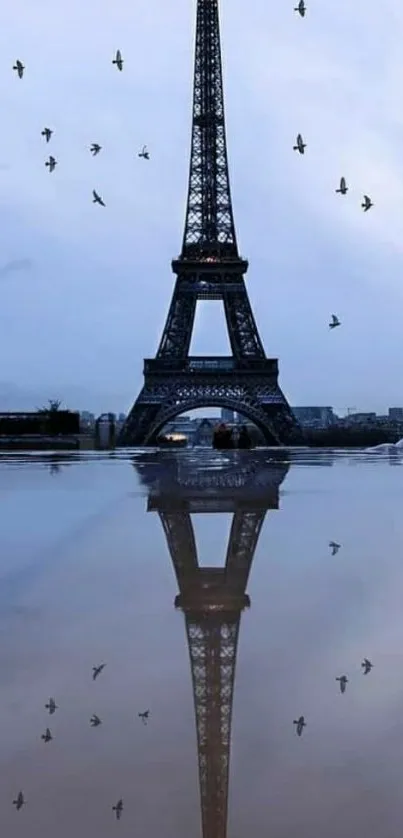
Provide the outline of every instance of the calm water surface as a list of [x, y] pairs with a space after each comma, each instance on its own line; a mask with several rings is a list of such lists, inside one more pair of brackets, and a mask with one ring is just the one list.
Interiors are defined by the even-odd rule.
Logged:
[[[204, 838], [225, 838], [225, 803], [232, 672], [236, 652], [228, 791], [228, 834], [231, 838], [304, 836], [401, 838], [403, 821], [401, 767], [403, 760], [403, 458], [377, 454], [299, 451], [287, 456], [270, 451], [213, 453], [195, 451], [68, 455], [1, 455], [0, 465], [0, 835], [9, 838], [121, 835], [173, 838], [201, 836], [204, 821]], [[118, 825], [111, 807], [122, 797], [125, 809]], [[299, 739], [292, 721], [304, 714], [307, 725]], [[27, 803], [18, 813], [12, 803], [21, 788]], [[50, 717], [43, 705], [54, 695], [59, 709]], [[364, 656], [373, 661], [374, 669], [365, 677], [360, 667]], [[92, 666], [107, 663], [97, 681], [92, 681]], [[342, 696], [336, 677], [345, 674], [350, 679]], [[47, 745], [40, 738], [48, 725], [54, 737]], [[94, 730], [88, 722], [95, 712], [103, 724]], [[334, 557], [328, 545], [332, 539], [342, 546]], [[196, 734], [194, 694], [197, 700], [199, 743]], [[150, 709], [147, 725], [137, 714]]]

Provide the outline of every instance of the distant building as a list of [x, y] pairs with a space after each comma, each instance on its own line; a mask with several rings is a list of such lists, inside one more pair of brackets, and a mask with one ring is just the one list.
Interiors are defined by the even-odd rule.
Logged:
[[344, 420], [346, 424], [364, 424], [373, 423], [377, 421], [377, 416], [375, 412], [362, 412], [360, 413], [350, 413]]
[[80, 414], [80, 418], [82, 422], [86, 423], [91, 424], [95, 422], [95, 415], [92, 413], [88, 411], [82, 411]]
[[299, 407], [292, 407], [292, 411], [297, 420], [302, 426], [319, 427], [325, 427], [334, 424], [337, 420], [332, 407], [326, 406], [301, 406]]
[[231, 424], [236, 422], [236, 415], [234, 410], [226, 408], [222, 408], [221, 411], [221, 418], [222, 422], [226, 423]]
[[126, 419], [126, 415], [124, 413], [120, 413], [117, 421], [120, 423], [124, 423]]
[[389, 419], [393, 421], [397, 421], [399, 422], [403, 421], [403, 407], [389, 407], [388, 412]]

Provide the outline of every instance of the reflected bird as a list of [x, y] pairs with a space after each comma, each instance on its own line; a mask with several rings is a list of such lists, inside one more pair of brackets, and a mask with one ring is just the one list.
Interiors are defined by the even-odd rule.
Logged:
[[146, 724], [148, 720], [149, 716], [149, 710], [147, 710], [143, 712], [139, 712], [138, 715], [142, 720], [144, 724]]
[[56, 160], [53, 156], [49, 156], [49, 160], [45, 163], [45, 166], [49, 168], [48, 169], [50, 173], [54, 171], [56, 164], [57, 166], [57, 162]]
[[106, 665], [106, 664], [103, 663], [102, 665], [96, 666], [93, 667], [93, 680], [95, 681]]
[[95, 143], [93, 143], [90, 148], [91, 153], [95, 156], [99, 153], [102, 148], [99, 144]]
[[46, 743], [47, 743], [53, 739], [53, 737], [49, 728], [47, 728], [44, 735], [43, 733], [41, 736], [41, 739]]
[[123, 60], [119, 48], [116, 52], [116, 56], [114, 60], [113, 59], [112, 63], [113, 65], [114, 63], [121, 72], [123, 68]]
[[362, 667], [364, 671], [363, 674], [366, 675], [370, 672], [373, 667], [373, 664], [366, 658], [363, 659], [365, 660], [361, 663], [361, 667]]
[[20, 60], [16, 60], [16, 64], [13, 66], [13, 70], [17, 71], [19, 78], [22, 79], [25, 68], [21, 61]]
[[58, 705], [55, 702], [54, 698], [51, 697], [45, 707], [49, 712], [50, 715], [54, 714], [55, 710], [58, 709]]
[[340, 182], [339, 188], [334, 191], [337, 191], [335, 192], [344, 195], [348, 192], [348, 188], [346, 184], [346, 181], [344, 177], [341, 177]]
[[330, 547], [332, 552], [331, 554], [332, 556], [336, 555], [336, 554], [340, 548], [341, 545], [333, 541], [330, 541], [329, 543], [329, 547]]
[[137, 155], [141, 158], [145, 158], [143, 159], [149, 160], [149, 153], [147, 149], [147, 146], [143, 146], [142, 151]]
[[45, 127], [40, 134], [46, 138], [46, 142], [49, 142], [53, 132], [51, 129]]
[[96, 727], [100, 725], [102, 722], [100, 718], [95, 714], [94, 713], [90, 720], [90, 723], [92, 727]]
[[112, 810], [115, 811], [117, 820], [119, 820], [121, 816], [123, 809], [123, 800], [119, 799], [117, 803], [117, 804], [112, 807]]
[[344, 693], [346, 689], [346, 686], [348, 682], [348, 680], [347, 676], [343, 675], [339, 677], [336, 677], [336, 681], [339, 681], [340, 685], [340, 689], [341, 693]]
[[298, 134], [297, 137], [296, 141], [296, 145], [293, 146], [293, 150], [297, 150], [300, 154], [304, 154], [304, 151], [306, 147], [306, 143], [303, 142], [302, 134]]
[[301, 17], [304, 17], [306, 12], [306, 8], [304, 0], [299, 0], [298, 6], [294, 8], [294, 11], [299, 13]]
[[365, 195], [364, 196], [361, 206], [365, 213], [366, 212], [373, 206], [373, 204], [369, 196]]
[[15, 805], [17, 811], [21, 809], [25, 802], [24, 796], [22, 791], [21, 790], [18, 794], [17, 798], [13, 801], [13, 805]]
[[337, 326], [341, 325], [339, 320], [337, 316], [334, 314], [332, 314], [331, 317], [332, 317], [332, 321], [329, 324], [329, 328], [332, 329], [336, 328]]
[[93, 190], [93, 203], [97, 203], [103, 206], [104, 207], [106, 206], [103, 200], [100, 195], [95, 191], [97, 190]]
[[296, 725], [296, 731], [298, 736], [302, 736], [303, 729], [306, 725], [306, 723], [303, 715], [298, 718], [298, 720], [293, 720], [293, 724]]

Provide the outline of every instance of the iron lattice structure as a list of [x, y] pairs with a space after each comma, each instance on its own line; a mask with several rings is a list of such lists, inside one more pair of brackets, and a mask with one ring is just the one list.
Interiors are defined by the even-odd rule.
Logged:
[[[218, 6], [218, 0], [197, 0], [197, 4], [192, 133], [188, 195], [181, 255], [171, 263], [176, 279], [173, 295], [156, 357], [144, 361], [144, 385], [124, 424], [118, 441], [119, 445], [136, 445], [153, 444], [163, 425], [174, 416], [197, 407], [214, 406], [229, 407], [248, 417], [260, 427], [268, 444], [275, 445], [299, 440], [299, 427], [278, 384], [278, 360], [267, 358], [258, 331], [247, 293], [244, 277], [249, 263], [239, 255], [234, 222], [229, 179], [226, 140]], [[232, 355], [228, 357], [189, 357], [197, 301], [201, 299], [219, 300], [223, 302]]]
[[[196, 722], [203, 838], [226, 838], [232, 713], [238, 637], [242, 610], [250, 605], [246, 589], [254, 555], [267, 510], [279, 506], [279, 487], [289, 467], [283, 463], [268, 467], [252, 457], [239, 462], [235, 487], [232, 468], [221, 469], [221, 480], [217, 483], [217, 469], [214, 463], [195, 470], [191, 463], [171, 458], [162, 465], [158, 475], [149, 473], [150, 480], [141, 468], [142, 479], [149, 485], [148, 511], [157, 511], [163, 526], [179, 589], [175, 604], [184, 613], [191, 668]], [[220, 512], [233, 511], [233, 517], [224, 568], [200, 567], [191, 516], [192, 512]]]

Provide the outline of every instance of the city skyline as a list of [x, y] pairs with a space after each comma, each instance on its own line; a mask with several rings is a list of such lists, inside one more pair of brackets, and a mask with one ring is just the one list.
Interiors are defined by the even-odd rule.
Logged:
[[[143, 358], [155, 355], [173, 289], [170, 259], [179, 253], [183, 230], [190, 146], [192, 76], [196, 2], [179, 0], [172, 9], [157, 0], [139, 8], [111, 9], [105, 1], [97, 5], [97, 38], [92, 37], [95, 4], [62, 3], [57, 33], [44, 2], [34, 9], [24, 0], [17, 11], [8, 7], [0, 37], [3, 59], [0, 71], [0, 94], [7, 123], [0, 166], [3, 243], [0, 276], [2, 293], [1, 332], [0, 409], [32, 409], [53, 396], [76, 409], [127, 411], [141, 385]], [[350, 407], [382, 413], [401, 402], [398, 387], [403, 349], [401, 334], [402, 285], [400, 275], [403, 192], [403, 165], [399, 158], [399, 46], [403, 31], [403, 10], [393, 1], [368, 13], [364, 3], [340, 2], [336, 8], [310, 3], [304, 21], [293, 13], [293, 4], [271, 5], [258, 0], [246, 15], [242, 0], [221, 0], [220, 9], [229, 165], [237, 235], [241, 253], [251, 261], [246, 283], [267, 356], [279, 357], [279, 382], [291, 405], [335, 405], [336, 413]], [[221, 303], [199, 303], [192, 353], [229, 354]], [[294, 153], [292, 148], [299, 130], [308, 146], [304, 158]], [[372, 197], [375, 207], [365, 215], [359, 207], [364, 191]], [[351, 188], [345, 198], [334, 193], [342, 174]], [[22, 81], [11, 71], [17, 57], [27, 66]], [[125, 61], [122, 74], [110, 62], [119, 47]], [[50, 152], [59, 160], [51, 176], [43, 164]], [[328, 324], [332, 311], [340, 317], [342, 327], [329, 333]], [[48, 146], [40, 135], [45, 124], [56, 131]], [[92, 206], [93, 187], [103, 196], [107, 207]], [[93, 160], [88, 149], [92, 141], [102, 144], [102, 152]], [[139, 160], [136, 153], [147, 142], [151, 160]], [[367, 38], [360, 37], [364, 15]], [[245, 48], [238, 50], [240, 30]]]

